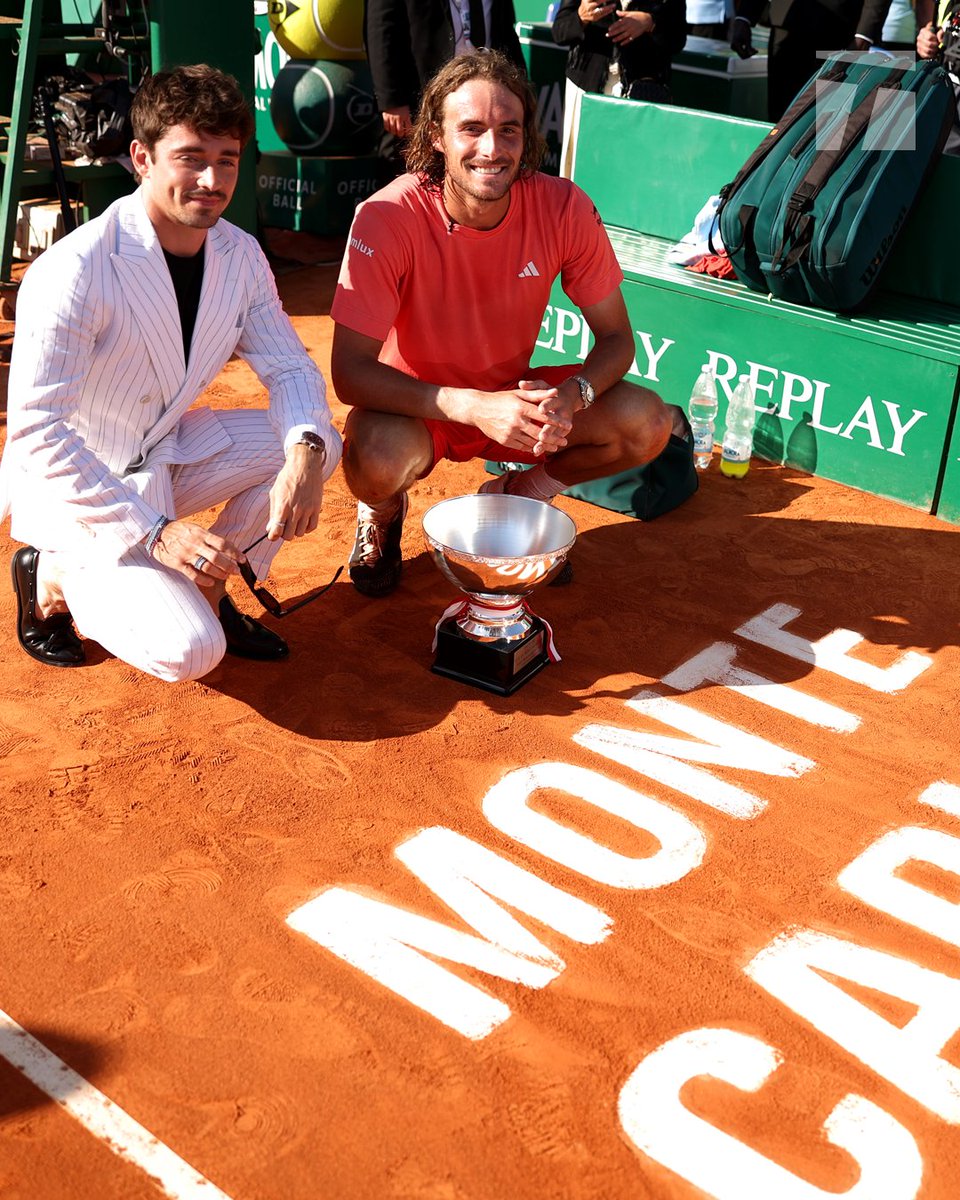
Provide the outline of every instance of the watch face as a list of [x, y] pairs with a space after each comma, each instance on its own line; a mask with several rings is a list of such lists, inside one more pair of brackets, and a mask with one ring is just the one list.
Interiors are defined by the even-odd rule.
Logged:
[[317, 434], [310, 432], [305, 432], [300, 436], [299, 443], [307, 446], [313, 450], [319, 451], [325, 448], [323, 441]]

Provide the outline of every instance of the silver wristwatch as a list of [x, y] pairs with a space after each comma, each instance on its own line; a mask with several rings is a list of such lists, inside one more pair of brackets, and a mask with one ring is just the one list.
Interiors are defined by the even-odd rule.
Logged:
[[295, 444], [307, 446], [312, 452], [325, 454], [325, 444], [323, 440], [320, 436], [313, 432], [305, 431], [301, 435]]
[[595, 390], [592, 384], [585, 378], [581, 376], [575, 376], [574, 380], [579, 386], [582, 409], [586, 409], [593, 404], [596, 398]]

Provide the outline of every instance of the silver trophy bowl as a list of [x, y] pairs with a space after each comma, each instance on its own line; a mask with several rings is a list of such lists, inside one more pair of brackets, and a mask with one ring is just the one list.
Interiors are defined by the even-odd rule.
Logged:
[[475, 494], [448, 499], [433, 506], [425, 513], [422, 524], [428, 549], [445, 578], [469, 597], [466, 609], [455, 620], [465, 636], [482, 641], [513, 641], [528, 636], [536, 619], [525, 609], [526, 596], [558, 573], [576, 539], [576, 525], [563, 511], [541, 501], [504, 494]]

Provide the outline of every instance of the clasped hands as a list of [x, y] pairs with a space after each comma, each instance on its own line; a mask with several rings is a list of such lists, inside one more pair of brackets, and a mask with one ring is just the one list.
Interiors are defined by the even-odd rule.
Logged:
[[565, 448], [579, 397], [579, 387], [575, 384], [551, 387], [544, 380], [520, 380], [515, 390], [492, 392], [464, 392], [466, 402], [464, 415], [456, 418], [474, 426], [500, 445], [541, 456], [556, 453]]
[[[316, 529], [323, 500], [323, 468], [325, 455], [296, 444], [289, 450], [286, 461], [270, 491], [270, 507], [266, 530], [268, 540], [293, 540]], [[246, 560], [243, 551], [228, 540], [195, 522], [177, 519], [166, 524], [151, 554], [156, 561], [183, 574], [201, 587], [209, 588], [221, 583], [238, 570], [238, 564]]]

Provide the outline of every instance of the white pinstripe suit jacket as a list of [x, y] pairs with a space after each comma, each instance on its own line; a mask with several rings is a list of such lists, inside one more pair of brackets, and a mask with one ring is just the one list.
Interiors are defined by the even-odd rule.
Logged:
[[340, 439], [331, 424], [323, 379], [281, 307], [271, 271], [255, 239], [221, 219], [207, 234], [202, 290], [188, 364], [184, 362], [179, 314], [172, 282], [159, 242], [137, 191], [47, 250], [28, 270], [19, 292], [9, 385], [7, 442], [0, 468], [0, 518], [12, 512], [12, 537], [42, 548], [119, 556], [145, 536], [161, 513], [172, 517], [168, 470], [155, 470], [161, 464], [201, 462], [232, 442], [213, 410], [188, 408], [234, 353], [246, 361], [269, 390], [271, 421], [285, 449], [307, 429], [325, 438], [329, 457], [339, 457]]

